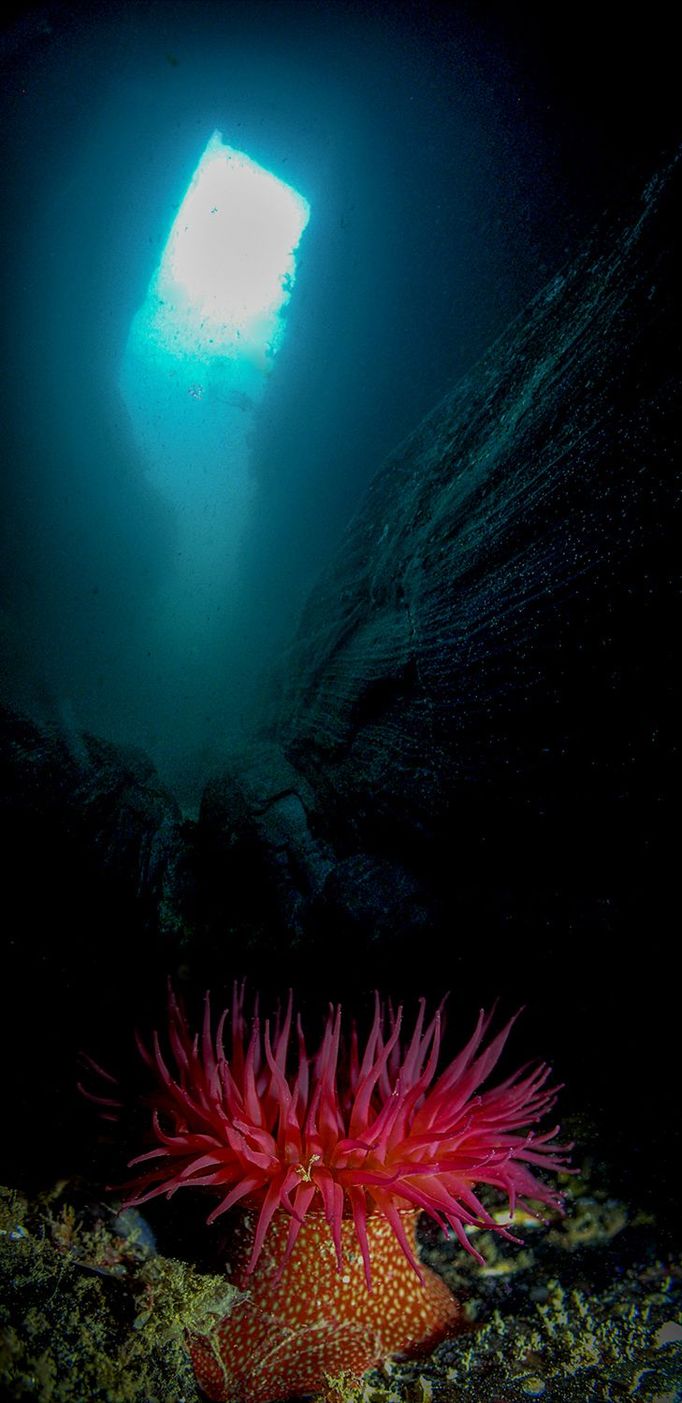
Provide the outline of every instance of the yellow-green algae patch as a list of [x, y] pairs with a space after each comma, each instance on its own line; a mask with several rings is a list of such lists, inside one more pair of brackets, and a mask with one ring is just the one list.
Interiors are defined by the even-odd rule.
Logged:
[[360, 1386], [340, 1378], [329, 1381], [329, 1389], [315, 1403], [527, 1403], [528, 1399], [542, 1398], [547, 1403], [612, 1403], [632, 1398], [645, 1403], [678, 1403], [682, 1396], [682, 1352], [677, 1342], [662, 1343], [666, 1327], [656, 1323], [670, 1321], [670, 1303], [664, 1276], [646, 1301], [626, 1303], [618, 1289], [591, 1299], [576, 1289], [566, 1293], [556, 1282], [548, 1303], [525, 1316], [511, 1318], [494, 1311], [492, 1319], [473, 1333], [447, 1343], [428, 1358], [373, 1371]]
[[75, 1208], [68, 1185], [62, 1185], [31, 1203], [11, 1190], [0, 1189], [0, 1392], [11, 1399], [34, 1399], [49, 1403], [197, 1403], [200, 1397], [183, 1341], [186, 1328], [206, 1329], [228, 1312], [236, 1293], [223, 1277], [203, 1275], [186, 1263], [158, 1256], [144, 1241], [144, 1234], [136, 1229], [134, 1216], [127, 1220], [105, 1210], [100, 1213]]
[[659, 1250], [651, 1217], [628, 1210], [625, 1204], [592, 1187], [587, 1173], [579, 1181], [563, 1185], [570, 1197], [568, 1216], [547, 1227], [519, 1214], [514, 1229], [525, 1243], [519, 1248], [488, 1232], [475, 1235], [487, 1264], [482, 1268], [455, 1244], [443, 1245], [434, 1238], [422, 1254], [445, 1278], [464, 1306], [470, 1329], [439, 1346], [430, 1356], [407, 1362], [395, 1361], [369, 1373], [359, 1386], [351, 1377], [331, 1379], [316, 1403], [525, 1403], [534, 1398], [549, 1403], [618, 1403], [630, 1398], [645, 1403], [682, 1403], [682, 1264]]

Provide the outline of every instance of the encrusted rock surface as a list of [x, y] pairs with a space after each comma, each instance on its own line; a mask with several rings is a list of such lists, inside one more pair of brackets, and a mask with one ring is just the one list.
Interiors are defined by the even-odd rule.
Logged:
[[184, 1343], [185, 1328], [207, 1328], [227, 1311], [236, 1293], [223, 1276], [203, 1276], [187, 1263], [158, 1256], [144, 1219], [131, 1210], [118, 1214], [112, 1206], [92, 1201], [77, 1185], [60, 1183], [31, 1201], [0, 1186], [0, 1388], [3, 1397], [53, 1403], [143, 1403], [198, 1403], [199, 1396]]

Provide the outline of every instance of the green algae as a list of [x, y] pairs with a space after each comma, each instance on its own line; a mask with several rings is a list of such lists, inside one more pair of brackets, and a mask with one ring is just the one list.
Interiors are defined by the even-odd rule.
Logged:
[[62, 1185], [31, 1203], [11, 1190], [0, 1189], [0, 1391], [12, 1399], [33, 1399], [48, 1403], [192, 1403], [200, 1399], [184, 1342], [185, 1329], [205, 1329], [226, 1314], [236, 1291], [221, 1277], [202, 1275], [187, 1263], [158, 1256], [145, 1241], [133, 1215], [117, 1215], [104, 1207], [77, 1207], [69, 1185]]

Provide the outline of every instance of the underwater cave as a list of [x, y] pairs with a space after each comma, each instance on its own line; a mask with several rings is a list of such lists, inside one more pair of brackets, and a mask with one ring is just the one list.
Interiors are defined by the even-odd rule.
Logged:
[[617, 1398], [673, 1403], [681, 1389], [677, 986], [673, 977], [677, 798], [680, 371], [680, 121], [673, 18], [662, 4], [635, 18], [607, 6], [540, 11], [529, 3], [183, 0], [93, 6], [62, 1], [10, 7], [0, 41], [5, 162], [2, 567], [3, 1058], [6, 1071], [0, 1202], [0, 1392], [45, 1403], [321, 1399], [324, 1403]]

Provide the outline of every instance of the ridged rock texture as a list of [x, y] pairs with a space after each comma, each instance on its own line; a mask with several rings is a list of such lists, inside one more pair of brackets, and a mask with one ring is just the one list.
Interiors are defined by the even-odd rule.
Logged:
[[[575, 262], [558, 275], [466, 378], [385, 462], [309, 601], [283, 670], [271, 731], [312, 792], [339, 862], [327, 881], [328, 913], [347, 911], [378, 874], [380, 894], [361, 919], [376, 930], [386, 909], [386, 864], [400, 867], [420, 929], [414, 882], [441, 904], [451, 928], [493, 928], [504, 949], [504, 932], [545, 935], [547, 926], [601, 925], [618, 889], [626, 916], [632, 917], [632, 877], [657, 892], [657, 864], [665, 866], [666, 809], [674, 735], [671, 609], [676, 574], [680, 440], [680, 161], [651, 183], [634, 211], [617, 226], [605, 220]], [[398, 940], [406, 902], [401, 897], [392, 935]]]
[[[672, 223], [679, 198], [679, 170], [648, 188], [634, 220], [612, 238], [601, 228], [576, 262], [554, 279], [476, 368], [379, 470], [330, 567], [309, 600], [287, 666], [276, 731], [289, 756], [333, 812], [348, 840], [385, 826], [414, 841], [469, 810], [468, 790], [495, 789], [505, 807], [519, 801], [518, 769], [522, 766], [525, 793], [550, 790], [549, 774], [586, 769], [585, 741], [606, 765], [613, 753], [611, 726], [618, 728], [618, 685], [628, 691], [627, 659], [618, 658], [622, 677], [604, 681], [604, 657], [615, 651], [618, 610], [636, 622], [636, 643], [643, 644], [642, 621], [658, 611], [638, 565], [652, 547], [664, 550], [679, 452], [679, 261]], [[583, 713], [590, 717], [588, 737], [580, 725]], [[632, 605], [633, 577], [642, 589]]]

